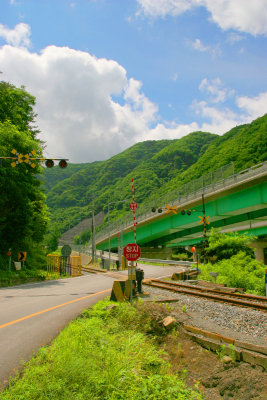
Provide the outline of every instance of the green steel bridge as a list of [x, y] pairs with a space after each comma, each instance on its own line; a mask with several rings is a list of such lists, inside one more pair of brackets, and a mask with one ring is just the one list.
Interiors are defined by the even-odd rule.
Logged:
[[[208, 228], [215, 227], [224, 232], [231, 231], [239, 231], [243, 233], [250, 233], [263, 238], [267, 236], [267, 161], [235, 174], [233, 163], [207, 174], [172, 192], [156, 200], [152, 203], [141, 206], [136, 210], [137, 230], [137, 243], [142, 247], [174, 247], [198, 244], [203, 238], [203, 225], [200, 217], [203, 217], [203, 199], [204, 197], [205, 210], [209, 223]], [[100, 250], [116, 250], [118, 246], [122, 247], [129, 243], [134, 242], [134, 230], [132, 212], [127, 217], [107, 227], [96, 236], [96, 247]], [[167, 204], [175, 208], [177, 213], [164, 213]], [[182, 210], [192, 210], [190, 215], [186, 212], [181, 214]], [[152, 212], [152, 208], [156, 209], [156, 212]], [[163, 211], [158, 213], [160, 207]]]

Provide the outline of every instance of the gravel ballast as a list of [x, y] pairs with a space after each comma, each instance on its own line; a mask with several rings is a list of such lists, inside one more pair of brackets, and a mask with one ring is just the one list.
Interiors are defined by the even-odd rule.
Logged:
[[175, 293], [157, 288], [153, 288], [145, 285], [143, 290], [150, 295], [146, 300], [155, 300], [178, 299], [177, 303], [171, 303], [172, 311], [171, 315], [174, 317], [181, 313], [182, 307], [184, 311], [184, 318], [185, 322], [203, 329], [236, 339], [263, 346], [267, 346], [266, 334], [267, 332], [267, 316], [265, 312], [208, 300], [192, 296]]

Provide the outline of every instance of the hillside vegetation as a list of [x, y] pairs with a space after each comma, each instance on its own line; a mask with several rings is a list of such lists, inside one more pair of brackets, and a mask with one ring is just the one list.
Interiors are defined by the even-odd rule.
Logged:
[[[50, 209], [51, 225], [57, 224], [62, 232], [75, 225], [84, 218], [89, 216], [93, 197], [96, 212], [107, 211], [107, 202], [116, 202], [127, 199], [131, 200], [131, 186], [133, 177], [136, 189], [135, 198], [139, 204], [147, 202], [152, 198], [176, 189], [208, 172], [212, 171], [232, 162], [236, 172], [247, 168], [267, 159], [267, 146], [266, 142], [267, 122], [267, 114], [249, 124], [238, 126], [221, 136], [205, 132], [194, 132], [180, 139], [174, 140], [148, 141], [137, 144], [106, 161], [83, 164], [74, 164], [69, 166], [66, 179], [59, 167], [49, 170], [45, 169], [43, 175], [47, 196], [47, 203]], [[116, 218], [129, 211], [129, 203], [119, 203], [111, 205], [111, 218]]]

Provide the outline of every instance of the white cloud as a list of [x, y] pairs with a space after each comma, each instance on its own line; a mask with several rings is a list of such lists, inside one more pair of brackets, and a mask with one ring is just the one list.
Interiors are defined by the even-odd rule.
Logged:
[[154, 17], [165, 17], [166, 15], [170, 15], [175, 16], [183, 13], [191, 8], [194, 4], [195, 0], [137, 0], [141, 7], [137, 13], [139, 15], [142, 11], [146, 15]]
[[201, 52], [207, 52], [211, 54], [214, 58], [222, 53], [220, 47], [219, 43], [215, 46], [204, 45], [204, 43], [198, 38], [196, 38], [193, 42], [189, 40], [188, 41], [188, 42], [193, 48], [194, 49]]
[[244, 36], [243, 36], [236, 32], [231, 32], [228, 34], [227, 41], [232, 44], [239, 42], [244, 39]]
[[193, 122], [189, 124], [183, 124], [169, 123], [165, 122], [164, 124], [162, 123], [157, 124], [155, 128], [151, 129], [144, 134], [141, 133], [138, 138], [138, 141], [150, 140], [171, 139], [178, 139], [190, 133], [201, 129], [197, 122]]
[[238, 107], [241, 109], [245, 110], [246, 114], [247, 114], [249, 119], [255, 119], [267, 113], [267, 92], [264, 92], [252, 98], [246, 97], [248, 96], [243, 96], [237, 97], [236, 102]]
[[29, 25], [24, 23], [20, 23], [16, 25], [14, 29], [10, 29], [1, 24], [0, 25], [0, 37], [4, 38], [6, 42], [17, 47], [20, 46], [25, 47], [29, 47], [31, 43], [30, 40], [31, 31]]
[[164, 17], [168, 15], [176, 16], [195, 7], [204, 6], [211, 15], [210, 19], [217, 24], [224, 30], [233, 29], [243, 32], [247, 32], [255, 36], [262, 34], [267, 35], [267, 0], [137, 0], [140, 6], [138, 14], [142, 13], [147, 16], [156, 17]]
[[[0, 63], [3, 74], [1, 78], [18, 86], [23, 85], [37, 100], [36, 110], [38, 114], [37, 124], [41, 131], [39, 138], [47, 143], [47, 157], [63, 157], [70, 158], [72, 162], [85, 162], [106, 159], [140, 141], [151, 139], [168, 139], [179, 138], [195, 130], [203, 130], [221, 134], [241, 123], [249, 122], [265, 113], [267, 108], [267, 92], [251, 98], [244, 96], [236, 96], [235, 100], [239, 113], [226, 108], [222, 102], [235, 95], [234, 91], [225, 87], [219, 78], [211, 80], [204, 78], [198, 88], [209, 98], [204, 101], [194, 101], [192, 107], [196, 115], [195, 121], [187, 124], [182, 124], [160, 120], [157, 105], [150, 101], [142, 91], [142, 83], [132, 78], [128, 79], [126, 70], [115, 61], [96, 58], [88, 53], [64, 47], [49, 46], [42, 50], [40, 54], [30, 52], [27, 48], [5, 45], [0, 50]], [[113, 100], [118, 96], [120, 101]]]
[[199, 51], [204, 52], [209, 50], [210, 48], [209, 46], [205, 46], [198, 37], [192, 44], [193, 48]]
[[204, 119], [209, 120], [201, 125], [201, 130], [206, 131], [223, 134], [235, 126], [246, 123], [250, 123], [251, 121], [264, 115], [267, 111], [267, 91], [251, 98], [238, 96], [236, 97], [235, 102], [240, 111], [238, 114], [226, 107], [215, 107], [208, 104], [208, 102], [204, 101], [199, 102], [195, 100], [192, 105], [192, 107], [196, 114]]
[[238, 115], [228, 108], [222, 108], [222, 109], [211, 106], [205, 101], [197, 102], [199, 101], [193, 101], [192, 107], [197, 115], [208, 121], [203, 123], [201, 126], [201, 130], [215, 133], [219, 134], [223, 134], [235, 126], [241, 124], [245, 122], [245, 117]]
[[206, 78], [204, 78], [201, 82], [199, 86], [199, 88], [202, 92], [206, 92], [211, 95], [211, 101], [215, 103], [224, 102], [225, 102], [227, 98], [233, 96], [235, 91], [224, 87], [223, 88], [223, 84], [220, 78], [217, 78], [210, 81]]
[[[3, 78], [18, 86], [24, 84], [27, 90], [37, 98], [38, 125], [42, 132], [40, 138], [47, 142], [47, 148], [49, 155], [70, 157], [73, 162], [81, 162], [105, 159], [134, 144], [139, 133], [148, 131], [150, 124], [155, 121], [155, 115], [157, 108], [141, 91], [141, 82], [131, 79], [127, 79], [125, 69], [113, 60], [99, 59], [85, 52], [53, 46], [46, 47], [40, 54], [30, 52], [26, 49], [18, 48], [7, 45], [0, 48], [0, 63], [3, 73]], [[125, 97], [122, 105], [112, 100], [113, 96]]]

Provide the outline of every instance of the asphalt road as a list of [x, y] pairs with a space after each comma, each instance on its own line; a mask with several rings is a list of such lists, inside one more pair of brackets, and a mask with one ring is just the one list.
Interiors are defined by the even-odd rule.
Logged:
[[[17, 369], [21, 367], [22, 360], [28, 361], [37, 350], [44, 345], [48, 344], [70, 321], [74, 319], [80, 314], [82, 310], [87, 308], [109, 295], [110, 295], [114, 278], [105, 274], [87, 274], [80, 277], [63, 279], [23, 285], [0, 289], [0, 369], [0, 388], [7, 384], [9, 377], [14, 374]], [[174, 267], [160, 267], [137, 265], [145, 270], [145, 278], [169, 276], [180, 268]], [[126, 275], [128, 271], [122, 271], [121, 275]]]

